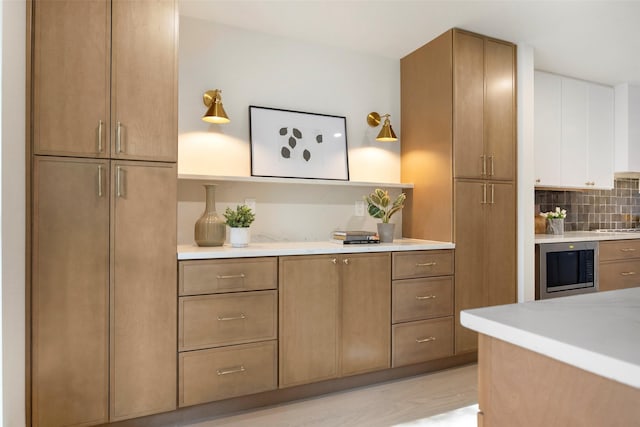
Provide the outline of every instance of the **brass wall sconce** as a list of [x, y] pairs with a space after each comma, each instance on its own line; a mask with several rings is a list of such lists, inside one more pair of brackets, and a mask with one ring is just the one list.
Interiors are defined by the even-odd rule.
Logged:
[[389, 120], [390, 114], [384, 114], [383, 116], [376, 112], [370, 112], [367, 117], [367, 123], [372, 127], [377, 127], [381, 122], [382, 117], [385, 119], [380, 132], [376, 138], [377, 141], [386, 142], [392, 142], [397, 141], [397, 137], [392, 128]]
[[217, 124], [225, 124], [230, 122], [230, 121], [223, 107], [221, 99], [221, 90], [216, 89], [206, 91], [203, 96], [203, 102], [208, 109], [202, 119], [205, 122]]

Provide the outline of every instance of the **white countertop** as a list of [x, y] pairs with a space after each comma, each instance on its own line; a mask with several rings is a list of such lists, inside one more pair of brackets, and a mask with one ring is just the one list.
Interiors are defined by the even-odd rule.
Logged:
[[429, 250], [446, 249], [454, 249], [455, 245], [450, 242], [446, 242], [412, 239], [397, 239], [392, 243], [368, 244], [356, 244], [344, 245], [327, 241], [315, 242], [282, 242], [260, 243], [250, 243], [247, 248], [232, 248], [227, 245], [220, 247], [199, 247], [194, 244], [190, 245], [178, 245], [177, 251], [179, 260], [207, 259], [247, 257], [303, 255], [341, 253], [392, 252], [397, 251]]
[[535, 244], [546, 243], [561, 243], [568, 242], [589, 241], [612, 240], [640, 239], [640, 232], [606, 232], [584, 231], [575, 231], [571, 232], [566, 232], [562, 235], [542, 234], [535, 234]]
[[481, 333], [547, 356], [601, 376], [640, 389], [640, 287], [620, 290], [578, 295], [538, 301], [461, 311], [461, 322], [464, 326]]

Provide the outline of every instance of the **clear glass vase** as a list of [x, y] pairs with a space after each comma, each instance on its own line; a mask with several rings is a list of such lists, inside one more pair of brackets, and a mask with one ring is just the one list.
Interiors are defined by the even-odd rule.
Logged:
[[226, 239], [226, 226], [224, 218], [218, 215], [215, 209], [215, 195], [216, 185], [210, 184], [204, 185], [206, 194], [206, 200], [205, 211], [195, 223], [194, 240], [198, 246], [222, 246]]

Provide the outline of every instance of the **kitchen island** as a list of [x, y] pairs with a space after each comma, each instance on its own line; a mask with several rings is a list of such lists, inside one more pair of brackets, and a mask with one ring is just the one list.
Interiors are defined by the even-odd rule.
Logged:
[[640, 426], [640, 288], [621, 290], [462, 311], [461, 321], [464, 326], [479, 332], [479, 405], [478, 426]]

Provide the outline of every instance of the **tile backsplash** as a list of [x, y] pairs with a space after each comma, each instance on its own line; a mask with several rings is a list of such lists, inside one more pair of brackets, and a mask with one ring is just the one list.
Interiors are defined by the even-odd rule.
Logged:
[[615, 229], [640, 227], [640, 195], [638, 189], [638, 179], [615, 179], [614, 189], [608, 190], [563, 191], [535, 190], [535, 202], [539, 207], [540, 211], [545, 212], [553, 210], [557, 206], [567, 210], [567, 216], [565, 222], [565, 231], [587, 231], [597, 229]]

